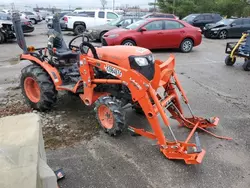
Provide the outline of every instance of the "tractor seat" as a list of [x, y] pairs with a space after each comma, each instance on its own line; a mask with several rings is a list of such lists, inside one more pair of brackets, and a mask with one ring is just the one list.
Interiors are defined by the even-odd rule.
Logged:
[[[78, 59], [79, 53], [73, 51], [68, 48], [62, 36], [62, 34], [54, 30], [49, 30], [48, 35], [49, 35], [48, 42], [48, 47], [50, 55], [57, 58], [59, 60], [64, 60], [66, 61], [72, 59]], [[54, 52], [54, 48], [56, 49]]]
[[77, 59], [79, 55], [79, 53], [77, 52], [75, 52], [69, 49], [58, 49], [54, 52], [53, 56], [58, 58], [60, 60], [75, 59]]

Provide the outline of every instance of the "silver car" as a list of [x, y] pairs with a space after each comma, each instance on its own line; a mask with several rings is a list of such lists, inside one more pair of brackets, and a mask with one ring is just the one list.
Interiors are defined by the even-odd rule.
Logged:
[[37, 12], [33, 12], [25, 11], [26, 12], [21, 12], [24, 13], [26, 16], [26, 18], [27, 16], [30, 21], [31, 19], [32, 24], [37, 24], [37, 23], [42, 21], [42, 20]]
[[102, 36], [107, 32], [110, 30], [120, 27], [125, 27], [131, 24], [140, 20], [141, 20], [141, 18], [135, 17], [121, 17], [119, 18], [109, 22], [106, 24], [98, 26], [93, 27], [89, 27], [84, 34], [92, 40], [101, 40]]

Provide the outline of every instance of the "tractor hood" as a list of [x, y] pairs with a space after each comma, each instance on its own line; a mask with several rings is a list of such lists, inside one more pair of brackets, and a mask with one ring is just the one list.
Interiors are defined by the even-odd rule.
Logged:
[[[134, 46], [125, 46], [119, 45], [121, 46], [107, 46], [99, 48], [96, 48], [98, 57], [102, 60], [106, 61], [111, 62], [125, 68], [129, 68], [130, 67], [129, 62], [129, 57], [132, 56], [142, 56], [151, 55], [152, 53], [151, 51], [145, 48], [138, 47]], [[93, 56], [92, 55], [91, 52], [89, 50], [89, 55]]]

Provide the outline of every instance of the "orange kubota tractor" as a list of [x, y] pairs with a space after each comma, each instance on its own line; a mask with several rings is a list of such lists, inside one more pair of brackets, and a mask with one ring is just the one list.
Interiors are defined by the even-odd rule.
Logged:
[[[105, 132], [112, 136], [117, 136], [127, 128], [134, 133], [157, 141], [161, 152], [169, 159], [176, 159], [183, 160], [188, 164], [196, 164], [201, 163], [206, 151], [201, 147], [197, 131], [198, 128], [206, 131], [205, 128], [215, 127], [220, 120], [216, 117], [205, 119], [194, 115], [189, 105], [188, 100], [174, 70], [175, 64], [175, 59], [172, 54], [167, 61], [154, 60], [152, 53], [147, 49], [138, 47], [126, 46], [101, 47], [96, 48], [91, 44], [82, 40], [81, 46], [72, 46], [74, 39], [70, 42], [68, 48], [64, 42], [60, 31], [59, 20], [54, 16], [54, 28], [49, 37], [48, 47], [36, 49], [32, 47], [26, 47], [25, 41], [18, 23], [18, 18], [13, 16], [14, 25], [17, 35], [19, 46], [23, 49], [24, 53], [20, 56], [21, 60], [27, 60], [33, 63], [24, 68], [21, 75], [21, 83], [23, 94], [32, 108], [39, 110], [46, 110], [50, 109], [57, 99], [57, 92], [61, 90], [66, 90], [79, 95], [83, 102], [88, 106], [94, 105], [98, 122]], [[129, 126], [125, 123], [125, 114], [124, 109], [129, 106], [144, 113], [152, 128], [152, 132], [147, 131]], [[185, 141], [179, 141], [176, 137], [171, 128], [170, 123], [165, 111], [169, 111], [174, 119], [191, 130], [190, 134]], [[181, 94], [182, 98], [190, 110], [192, 116], [188, 118], [184, 116], [180, 101], [177, 92]], [[168, 128], [172, 136], [173, 142], [165, 137], [158, 118], [161, 117], [164, 123]], [[195, 139], [195, 143], [189, 143], [193, 135]], [[158, 88], [161, 88], [163, 95], [157, 93]]]

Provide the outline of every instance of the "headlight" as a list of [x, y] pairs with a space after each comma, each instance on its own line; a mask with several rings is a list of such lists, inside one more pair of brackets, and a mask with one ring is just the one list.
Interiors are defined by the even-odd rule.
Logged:
[[115, 38], [119, 36], [119, 34], [112, 34], [107, 37], [109, 38]]
[[219, 28], [215, 28], [211, 29], [211, 31], [217, 31], [221, 29]]
[[136, 56], [129, 56], [129, 60], [131, 69], [132, 69], [138, 72], [143, 75], [143, 76], [149, 80], [152, 80], [154, 76], [155, 71], [154, 58], [152, 54], [150, 53], [151, 54]]
[[147, 66], [148, 64], [148, 62], [146, 58], [142, 57], [135, 57], [135, 62], [140, 66]]

